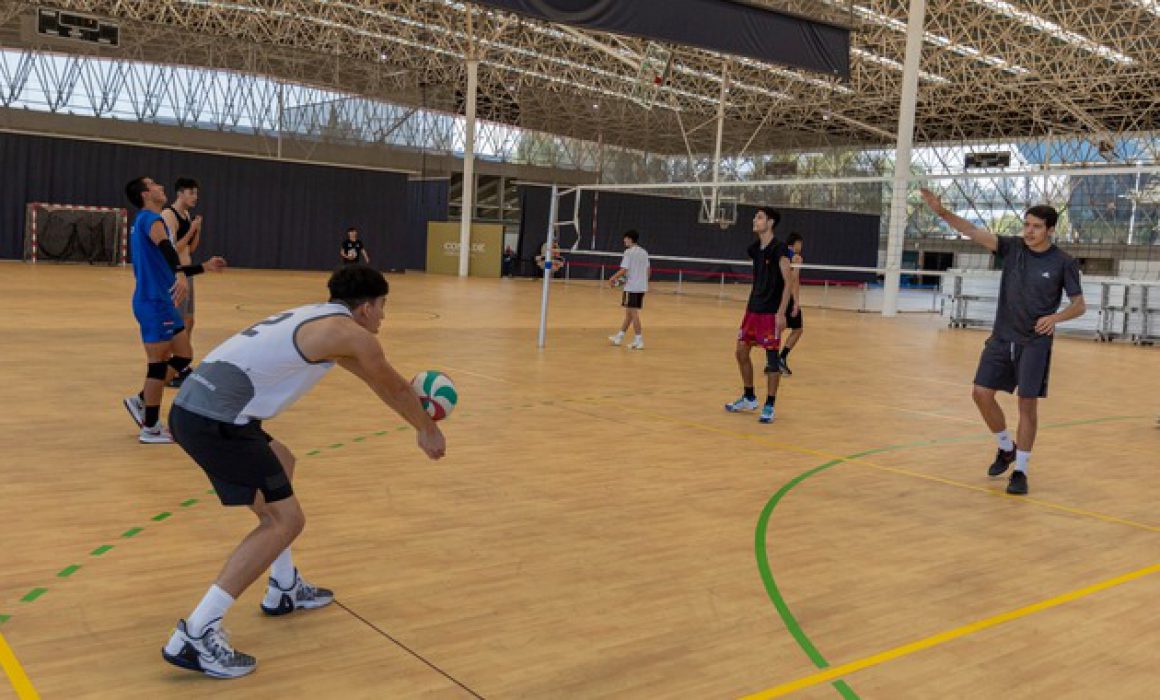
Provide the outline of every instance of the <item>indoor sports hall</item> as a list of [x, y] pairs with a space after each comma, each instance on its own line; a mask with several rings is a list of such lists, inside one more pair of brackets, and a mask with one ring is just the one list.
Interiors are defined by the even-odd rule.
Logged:
[[[1159, 675], [1152, 654], [1160, 643], [1160, 479], [1160, 6], [1150, 0], [1061, 3], [1030, 0], [534, 0], [422, 1], [0, 0], [0, 669], [0, 698], [1152, 698]], [[254, 510], [223, 506], [230, 475], [212, 476], [174, 418], [214, 384], [224, 348], [273, 334], [291, 310], [328, 303], [343, 333], [373, 333], [375, 303], [334, 292], [340, 275], [383, 273], [389, 286], [372, 354], [382, 352], [413, 406], [397, 411], [353, 355], [313, 353], [309, 321], [280, 333], [296, 371], [326, 376], [261, 419], [306, 520], [293, 545], [293, 590], [278, 583], [280, 559], [228, 603], [228, 615], [203, 628], [193, 622], [224, 580], [226, 556], [285, 506], [261, 486]], [[190, 339], [189, 369], [175, 340], [159, 364], [138, 299], [154, 273], [161, 264], [170, 332]], [[232, 679], [210, 671], [236, 650], [257, 660]], [[258, 391], [274, 355], [260, 351], [243, 368]], [[317, 610], [301, 604], [305, 578], [326, 593]], [[443, 372], [454, 391], [438, 395], [416, 380]], [[423, 455], [429, 429], [446, 438], [441, 460]], [[289, 608], [266, 606], [273, 589], [291, 591]], [[215, 419], [223, 441], [246, 422]], [[231, 451], [238, 471], [254, 460]]]

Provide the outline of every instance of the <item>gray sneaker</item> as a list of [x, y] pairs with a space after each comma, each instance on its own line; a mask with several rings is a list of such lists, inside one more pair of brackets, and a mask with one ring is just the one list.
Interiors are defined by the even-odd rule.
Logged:
[[329, 604], [334, 601], [334, 594], [331, 590], [311, 585], [302, 578], [295, 568], [295, 584], [288, 588], [282, 588], [273, 577], [269, 577], [267, 592], [260, 606], [263, 612], [272, 616], [278, 616], [288, 614], [298, 609], [310, 609], [319, 608]]
[[233, 649], [228, 640], [226, 632], [220, 627], [221, 618], [212, 622], [198, 637], [190, 633], [185, 620], [179, 620], [176, 629], [162, 651], [163, 657], [166, 661], [181, 668], [204, 673], [212, 677], [225, 679], [241, 677], [256, 670], [256, 661], [253, 657]]
[[135, 395], [123, 399], [123, 404], [139, 428], [144, 426], [145, 407], [139, 396]]

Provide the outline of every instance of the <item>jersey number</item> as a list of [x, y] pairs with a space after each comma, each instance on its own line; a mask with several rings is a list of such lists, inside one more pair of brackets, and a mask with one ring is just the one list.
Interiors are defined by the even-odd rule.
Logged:
[[251, 337], [258, 335], [258, 326], [270, 326], [278, 324], [292, 317], [293, 313], [289, 312], [285, 312], [259, 322], [241, 332], [241, 335]]

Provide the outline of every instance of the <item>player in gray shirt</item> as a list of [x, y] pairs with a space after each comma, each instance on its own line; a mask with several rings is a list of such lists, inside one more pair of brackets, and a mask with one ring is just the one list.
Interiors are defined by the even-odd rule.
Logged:
[[[1051, 239], [1058, 217], [1056, 210], [1044, 205], [1032, 207], [1025, 213], [1022, 237], [998, 236], [950, 212], [932, 191], [921, 189], [922, 197], [929, 207], [956, 230], [1001, 258], [1002, 268], [998, 306], [992, 334], [986, 341], [974, 380], [973, 398], [987, 424], [998, 440], [998, 453], [987, 474], [998, 477], [1014, 462], [1016, 466], [1010, 478], [1006, 493], [1020, 495], [1028, 493], [1026, 470], [1037, 432], [1037, 401], [1046, 398], [1054, 331], [1057, 324], [1079, 317], [1085, 312], [1079, 268], [1075, 260], [1052, 243]], [[1020, 419], [1015, 441], [1008, 433], [1004, 414], [995, 398], [996, 390], [1012, 392], [1017, 389]], [[1059, 312], [1064, 291], [1068, 296], [1070, 304]]]

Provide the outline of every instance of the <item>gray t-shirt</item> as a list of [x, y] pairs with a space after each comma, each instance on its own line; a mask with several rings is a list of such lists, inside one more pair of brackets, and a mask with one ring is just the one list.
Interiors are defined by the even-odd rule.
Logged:
[[993, 338], [1008, 342], [1027, 342], [1039, 337], [1035, 330], [1035, 325], [1039, 318], [1055, 313], [1058, 309], [1065, 290], [1070, 300], [1082, 294], [1081, 277], [1077, 261], [1054, 245], [1040, 254], [1029, 249], [1021, 237], [998, 236], [998, 246], [995, 254], [1003, 260], [998, 307], [993, 328]]

